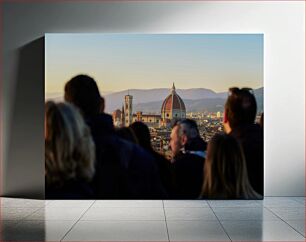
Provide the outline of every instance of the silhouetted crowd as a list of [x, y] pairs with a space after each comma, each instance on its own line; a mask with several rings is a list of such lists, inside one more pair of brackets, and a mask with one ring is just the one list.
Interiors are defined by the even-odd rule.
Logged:
[[48, 101], [45, 105], [45, 161], [46, 199], [200, 199], [262, 199], [264, 190], [263, 151], [263, 115], [259, 124], [255, 123], [257, 104], [251, 88], [230, 88], [224, 111], [224, 133], [216, 134], [207, 144], [201, 137], [196, 122], [190, 119], [176, 120], [173, 124], [170, 139], [170, 144], [172, 155], [170, 161], [152, 148], [149, 129], [143, 122], [134, 122], [128, 127], [116, 129], [113, 124], [112, 117], [104, 112], [105, 102], [94, 79], [86, 75], [77, 75], [65, 84], [65, 102], [59, 103]]

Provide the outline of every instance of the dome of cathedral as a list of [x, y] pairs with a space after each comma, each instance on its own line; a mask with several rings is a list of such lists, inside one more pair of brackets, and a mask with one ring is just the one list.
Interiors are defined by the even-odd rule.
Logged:
[[166, 98], [163, 103], [161, 109], [161, 113], [162, 119], [168, 119], [170, 120], [174, 118], [180, 119], [178, 118], [185, 118], [186, 116], [186, 108], [184, 103], [182, 99], [176, 92], [175, 87], [173, 82], [173, 86], [171, 92]]

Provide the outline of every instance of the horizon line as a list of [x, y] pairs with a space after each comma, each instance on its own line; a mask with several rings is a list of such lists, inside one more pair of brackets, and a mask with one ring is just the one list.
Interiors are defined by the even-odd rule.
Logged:
[[[102, 93], [109, 93], [106, 95], [110, 94], [127, 91], [136, 90], [141, 90], [145, 91], [150, 90], [163, 89], [167, 89], [171, 90], [171, 88], [162, 87], [158, 88], [159, 87], [155, 88], [138, 88], [126, 89], [114, 91], [103, 91], [99, 90], [101, 94]], [[221, 93], [228, 92], [228, 90], [224, 91], [216, 91], [212, 89], [201, 87], [197, 87], [193, 88], [176, 88], [176, 90], [183, 90], [200, 89], [204, 89], [212, 91], [216, 93], [217, 94]], [[56, 92], [45, 92], [45, 94], [57, 94], [64, 93], [64, 91], [60, 91]], [[264, 86], [259, 86], [261, 87], [251, 88], [254, 90], [261, 89], [259, 88], [264, 88]]]

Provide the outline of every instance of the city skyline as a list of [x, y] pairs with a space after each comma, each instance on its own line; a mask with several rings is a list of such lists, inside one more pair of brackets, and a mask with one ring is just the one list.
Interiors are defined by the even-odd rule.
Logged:
[[169, 88], [169, 83], [175, 82], [179, 89], [202, 88], [210, 89], [216, 92], [225, 92], [231, 86], [258, 88], [263, 86], [263, 34], [257, 34], [46, 34], [45, 43], [45, 64], [46, 96], [55, 93], [63, 93], [65, 83], [72, 77], [78, 74], [87, 74], [91, 76], [97, 81], [99, 88], [102, 93], [116, 92], [129, 89], [146, 89]]

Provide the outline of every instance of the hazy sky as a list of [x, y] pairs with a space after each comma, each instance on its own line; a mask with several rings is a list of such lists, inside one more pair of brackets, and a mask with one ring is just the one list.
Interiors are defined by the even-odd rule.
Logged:
[[117, 91], [129, 89], [171, 88], [173, 81], [178, 89], [199, 88], [208, 88], [218, 92], [227, 91], [230, 86], [247, 87], [257, 88], [263, 86], [263, 34], [258, 34], [46, 34], [45, 45], [46, 94], [63, 92], [64, 84], [72, 77], [78, 74], [87, 74], [93, 77], [98, 83], [101, 92]]

